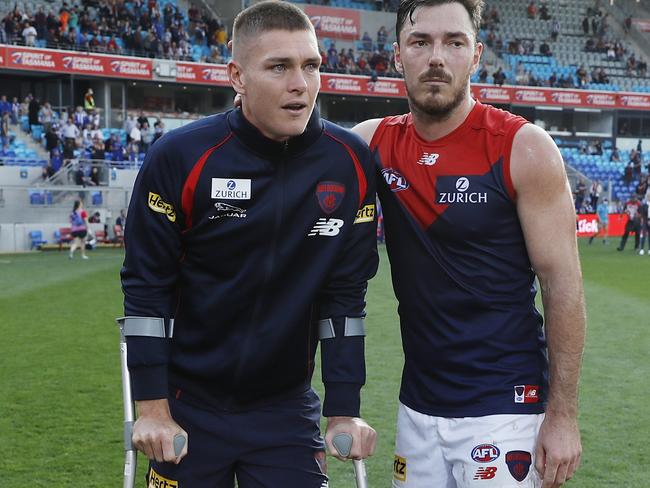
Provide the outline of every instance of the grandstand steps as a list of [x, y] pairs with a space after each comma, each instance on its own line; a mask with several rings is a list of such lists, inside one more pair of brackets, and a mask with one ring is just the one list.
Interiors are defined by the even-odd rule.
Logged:
[[[648, 42], [650, 35], [638, 31], [634, 28], [632, 28], [631, 32], [624, 36], [626, 41], [633, 43], [638, 53], [641, 53], [646, 59], [650, 58], [650, 42]], [[611, 16], [615, 18], [619, 24], [623, 23], [626, 17], [631, 14], [626, 10], [630, 6], [621, 5], [621, 2], [616, 2], [608, 9], [611, 15]], [[643, 2], [634, 2], [634, 6], [631, 15], [636, 18], [650, 18], [650, 11], [644, 7]]]
[[49, 155], [43, 146], [43, 145], [35, 141], [30, 134], [26, 133], [21, 130], [15, 130], [14, 132], [16, 139], [22, 141], [28, 149], [34, 151], [38, 155], [38, 159], [43, 160], [49, 160]]

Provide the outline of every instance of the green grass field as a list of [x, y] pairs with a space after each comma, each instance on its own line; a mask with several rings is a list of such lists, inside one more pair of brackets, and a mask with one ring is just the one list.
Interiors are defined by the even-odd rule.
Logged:
[[[122, 259], [121, 250], [101, 250], [90, 253], [90, 261], [68, 260], [66, 252], [54, 252], [0, 256], [0, 387], [0, 444], [5, 452], [0, 458], [0, 486], [4, 488], [45, 487], [121, 487], [122, 465], [122, 411], [117, 328], [112, 320], [121, 314], [121, 295], [118, 274]], [[580, 244], [588, 309], [588, 335], [581, 390], [581, 423], [584, 451], [582, 467], [569, 487], [647, 487], [647, 438], [650, 421], [647, 380], [650, 375], [650, 257], [616, 252], [612, 246]], [[370, 285], [368, 300], [367, 343], [368, 381], [363, 398], [363, 414], [379, 433], [377, 453], [367, 462], [371, 487], [390, 487], [397, 395], [402, 358], [395, 302], [391, 289], [388, 263], [383, 248], [380, 272]], [[331, 488], [354, 487], [351, 464], [330, 459]], [[314, 375], [320, 392], [320, 374]]]

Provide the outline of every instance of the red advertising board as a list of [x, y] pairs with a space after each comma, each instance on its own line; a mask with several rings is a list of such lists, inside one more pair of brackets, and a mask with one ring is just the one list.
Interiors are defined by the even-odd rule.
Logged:
[[369, 96], [376, 96], [390, 98], [402, 98], [407, 97], [403, 80], [391, 78], [381, 78], [373, 82], [369, 76], [343, 75], [321, 73], [321, 93], [331, 94]]
[[175, 64], [177, 69], [176, 82], [201, 83], [220, 86], [230, 86], [226, 66], [224, 65], [209, 65], [197, 63], [189, 63], [179, 62]]
[[631, 109], [650, 110], [650, 95], [641, 93], [622, 93], [602, 91], [586, 91], [538, 87], [502, 86], [475, 84], [471, 87], [473, 97], [486, 103], [535, 105], [622, 109]]
[[[591, 237], [598, 229], [598, 218], [596, 214], [578, 214], [576, 220], [576, 232], [578, 237]], [[608, 236], [613, 237], [617, 237], [623, 235], [627, 218], [626, 214], [609, 214], [608, 223]], [[601, 230], [597, 235], [602, 235], [605, 233]]]
[[304, 9], [314, 26], [316, 33], [319, 38], [334, 38], [354, 40], [361, 38], [360, 27], [360, 12], [352, 9], [344, 9], [325, 7], [320, 6], [306, 5]]
[[[87, 75], [156, 81], [153, 70], [154, 64], [152, 59], [21, 47], [0, 45], [0, 68]], [[600, 91], [587, 91], [536, 87], [502, 86], [483, 84], [473, 84], [471, 90], [474, 97], [483, 102], [493, 104], [502, 104], [580, 107], [620, 109], [650, 110], [650, 93], [623, 93]], [[367, 76], [321, 73], [321, 92], [329, 94], [405, 98], [406, 92], [403, 79], [382, 77], [374, 82]], [[184, 62], [176, 62], [176, 83], [206, 84], [218, 86], [230, 86], [225, 65]], [[339, 12], [358, 23], [358, 12], [322, 7], [306, 6], [307, 11]]]
[[6, 67], [15, 69], [90, 75], [135, 79], [152, 79], [152, 60], [143, 58], [132, 58], [120, 56], [109, 56], [105, 55], [42, 49], [37, 49], [14, 46], [9, 46], [6, 50]]

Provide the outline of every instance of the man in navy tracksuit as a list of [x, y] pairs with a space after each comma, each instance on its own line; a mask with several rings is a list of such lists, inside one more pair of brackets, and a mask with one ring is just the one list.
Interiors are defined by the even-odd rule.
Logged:
[[[228, 66], [231, 83], [242, 99], [242, 108], [205, 118], [168, 134], [152, 145], [136, 182], [130, 204], [122, 282], [124, 293], [129, 366], [140, 417], [134, 426], [133, 443], [150, 458], [148, 486], [232, 488], [236, 477], [239, 487], [325, 488], [324, 447], [319, 428], [320, 402], [310, 385], [317, 342], [321, 340], [322, 373], [325, 390], [323, 413], [329, 419], [325, 442], [332, 453], [331, 438], [343, 432], [353, 435], [351, 458], [364, 458], [374, 451], [375, 433], [359, 416], [360, 389], [365, 380], [363, 319], [367, 281], [375, 274], [378, 262], [375, 237], [375, 192], [372, 157], [360, 138], [320, 118], [314, 104], [320, 84], [317, 41], [310, 22], [303, 12], [288, 3], [262, 2], [242, 12], [234, 22], [233, 60]], [[173, 438], [180, 433], [188, 439], [181, 456], [174, 455]]]

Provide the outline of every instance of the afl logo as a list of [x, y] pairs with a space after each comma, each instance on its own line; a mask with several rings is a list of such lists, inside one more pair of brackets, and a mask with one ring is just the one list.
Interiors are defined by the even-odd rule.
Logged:
[[396, 192], [408, 189], [410, 185], [406, 180], [400, 173], [396, 171], [391, 168], [385, 168], [381, 172], [385, 180], [389, 187], [392, 192]]
[[473, 448], [471, 455], [473, 460], [478, 463], [487, 463], [495, 461], [499, 457], [500, 451], [497, 447], [492, 444], [482, 444]]
[[110, 66], [111, 66], [111, 70], [116, 73], [120, 73], [121, 71], [121, 62], [119, 61], [111, 61]]
[[469, 182], [468, 178], [464, 177], [460, 177], [456, 182], [455, 186], [457, 191], [462, 192], [464, 192], [468, 190], [469, 186]]
[[72, 67], [73, 61], [73, 57], [67, 56], [63, 58], [63, 64], [65, 69], [69, 69]]
[[236, 187], [236, 182], [232, 180], [229, 180], [226, 185], [228, 190], [234, 190]]
[[22, 53], [20, 52], [16, 52], [18, 53], [12, 53], [11, 58], [12, 56], [12, 62], [15, 64], [22, 64]]

